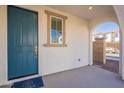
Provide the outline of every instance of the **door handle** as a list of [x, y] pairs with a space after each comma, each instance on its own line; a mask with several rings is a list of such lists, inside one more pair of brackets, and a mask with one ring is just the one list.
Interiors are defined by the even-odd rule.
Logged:
[[35, 56], [37, 56], [38, 52], [38, 49], [36, 45], [34, 49]]

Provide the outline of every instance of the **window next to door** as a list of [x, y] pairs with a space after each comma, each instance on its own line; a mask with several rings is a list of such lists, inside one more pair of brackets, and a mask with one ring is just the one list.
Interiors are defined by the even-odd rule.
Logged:
[[67, 18], [68, 17], [58, 14], [45, 10], [45, 12], [47, 15], [47, 44], [45, 44], [45, 46], [50, 47], [66, 47], [67, 45], [65, 43], [65, 21]]

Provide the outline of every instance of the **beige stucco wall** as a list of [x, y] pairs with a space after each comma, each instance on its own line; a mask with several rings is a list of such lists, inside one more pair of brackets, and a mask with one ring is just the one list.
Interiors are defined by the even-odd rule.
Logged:
[[118, 24], [118, 21], [117, 17], [115, 13], [110, 13], [112, 14], [106, 14], [106, 16], [102, 16], [98, 18], [90, 20], [89, 21], [89, 26], [92, 32], [93, 31], [94, 31], [96, 27], [102, 24], [103, 23], [110, 22], [114, 22]]
[[115, 5], [116, 6], [113, 6], [119, 21], [120, 29], [120, 33], [121, 41], [120, 39], [121, 44], [120, 49], [121, 49], [121, 53], [120, 56], [121, 54], [120, 62], [121, 60], [120, 67], [120, 71], [123, 81], [124, 79], [124, 6], [120, 5], [119, 6]]
[[[33, 10], [38, 12], [39, 22], [38, 27], [39, 25], [39, 39], [39, 75], [45, 75], [63, 71], [72, 69], [88, 65], [89, 58], [88, 53], [89, 41], [89, 37], [88, 26], [87, 21], [78, 17], [59, 11], [43, 6], [19, 6], [28, 9]], [[43, 44], [45, 44], [47, 41], [47, 16], [44, 11], [44, 10], [48, 10], [51, 11], [67, 16], [68, 18], [66, 22], [66, 41], [67, 47], [61, 47], [55, 48], [57, 47], [44, 47]], [[9, 81], [7, 79], [7, 28], [7, 11], [6, 6], [0, 6], [0, 46], [0, 85], [1, 85], [14, 82], [20, 80], [26, 79], [32, 77], [28, 77], [20, 79]], [[80, 57], [80, 63], [78, 60]], [[37, 76], [36, 74], [35, 76], [31, 76], [33, 77]]]

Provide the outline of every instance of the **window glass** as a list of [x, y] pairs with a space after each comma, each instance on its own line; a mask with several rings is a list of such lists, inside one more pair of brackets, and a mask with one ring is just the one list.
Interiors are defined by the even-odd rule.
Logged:
[[57, 21], [57, 33], [58, 43], [61, 44], [62, 44], [62, 21], [63, 20], [59, 19]]
[[51, 17], [51, 43], [56, 44], [62, 44], [62, 19], [57, 18], [53, 17]]

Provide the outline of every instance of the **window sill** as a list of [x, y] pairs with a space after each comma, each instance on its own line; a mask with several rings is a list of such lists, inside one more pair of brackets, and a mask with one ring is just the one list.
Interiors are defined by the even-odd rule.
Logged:
[[45, 44], [42, 46], [47, 47], [67, 47], [67, 44]]

